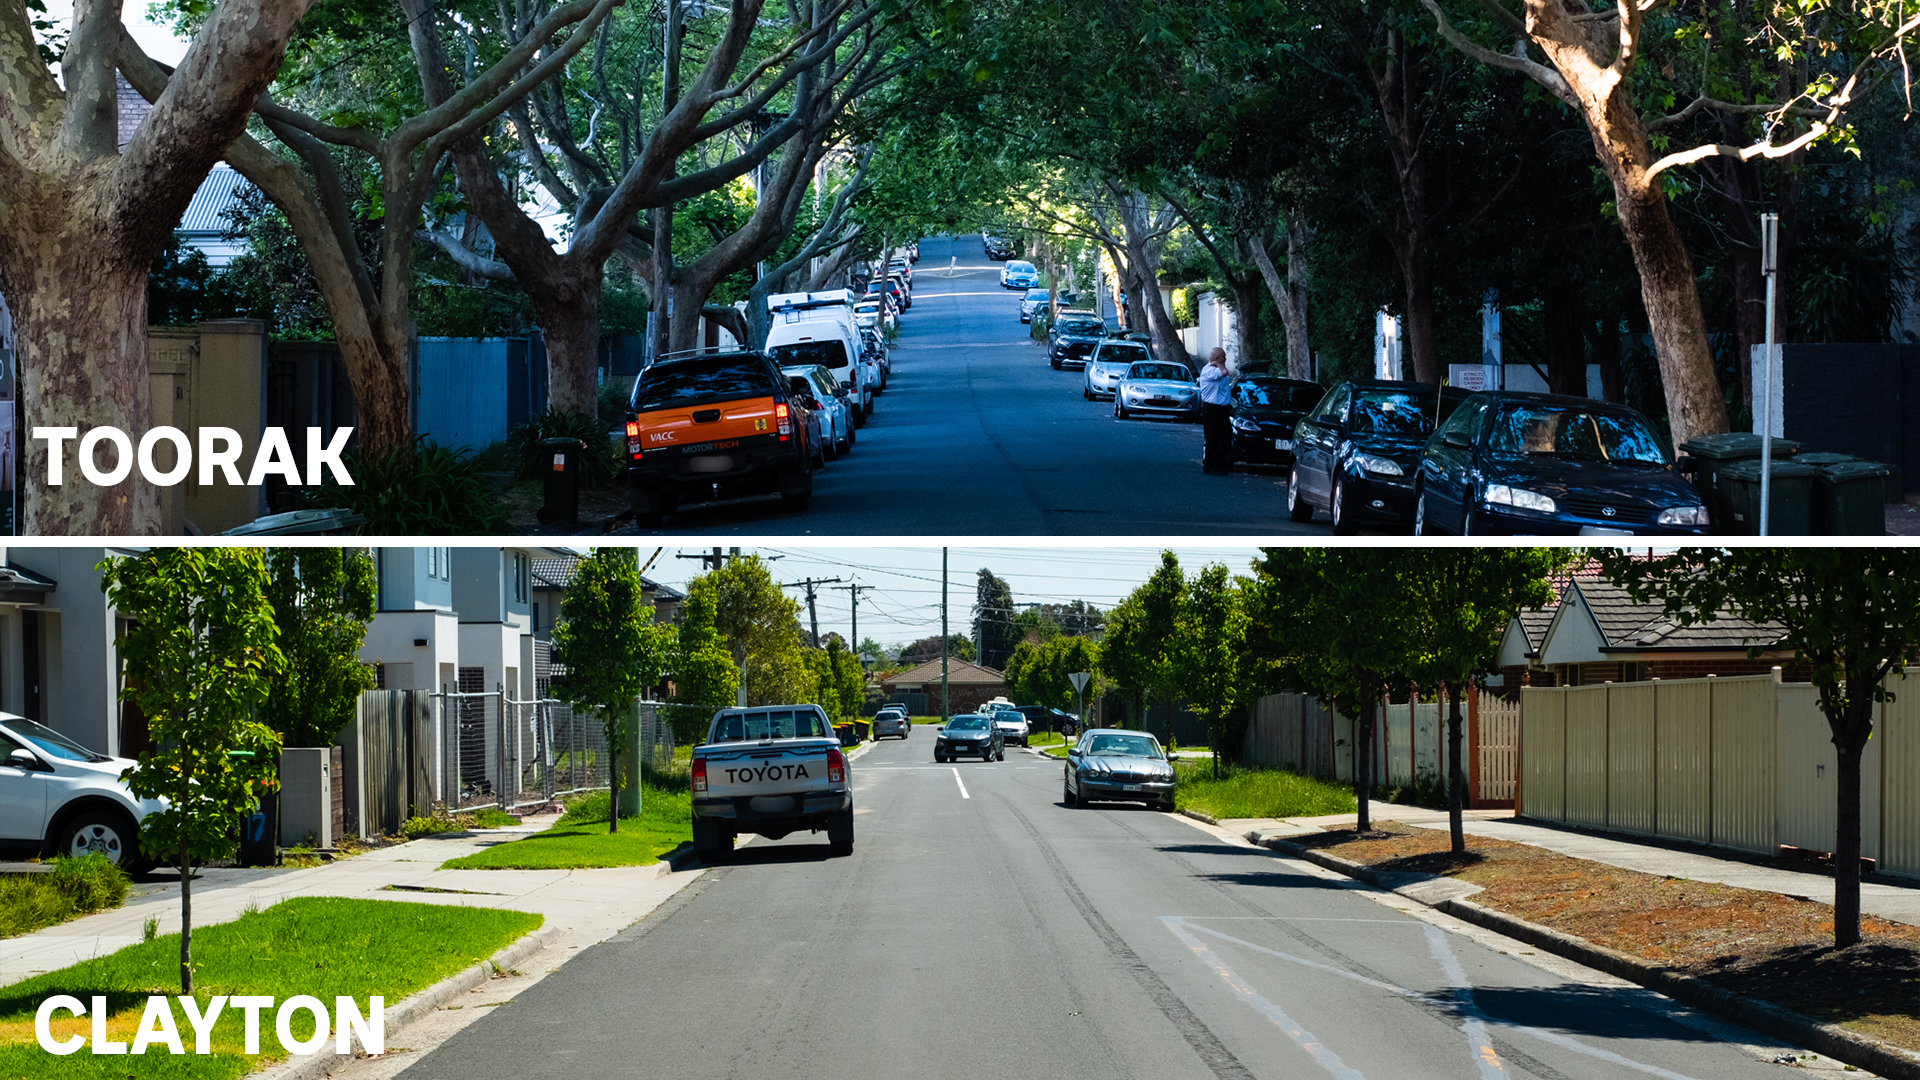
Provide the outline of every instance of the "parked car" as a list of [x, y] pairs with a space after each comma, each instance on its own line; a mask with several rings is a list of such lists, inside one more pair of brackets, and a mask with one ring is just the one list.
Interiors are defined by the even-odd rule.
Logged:
[[1324, 396], [1324, 389], [1316, 382], [1250, 374], [1236, 381], [1232, 387], [1230, 419], [1234, 461], [1290, 467], [1293, 461], [1292, 441], [1298, 424]]
[[1287, 497], [1288, 516], [1295, 522], [1311, 521], [1316, 508], [1326, 508], [1332, 517], [1334, 533], [1351, 535], [1363, 521], [1400, 526], [1411, 525], [1414, 510], [1413, 479], [1428, 436], [1469, 393], [1452, 387], [1438, 392], [1433, 385], [1384, 380], [1355, 380], [1338, 383], [1295, 428]]
[[878, 389], [885, 390], [891, 371], [891, 355], [884, 338], [876, 328], [864, 327], [860, 329], [863, 352], [873, 358], [878, 367]]
[[1676, 474], [1666, 450], [1644, 416], [1630, 407], [1570, 396], [1500, 391], [1469, 396], [1428, 441], [1416, 476], [1414, 524], [1416, 534], [1697, 535], [1707, 532], [1708, 512], [1694, 487]]
[[1004, 740], [1000, 731], [987, 716], [976, 714], [961, 714], [952, 717], [940, 730], [936, 738], [935, 762], [944, 763], [960, 756], [978, 756], [983, 761], [1004, 760]]
[[1173, 767], [1153, 735], [1136, 731], [1097, 728], [1086, 731], [1069, 750], [1065, 770], [1063, 799], [1070, 807], [1085, 808], [1094, 800], [1140, 801], [1160, 810], [1173, 811], [1175, 803], [1176, 781]]
[[917, 240], [907, 242], [906, 248], [909, 260], [916, 263], [921, 259], [920, 247]]
[[1119, 381], [1114, 394], [1114, 417], [1122, 420], [1137, 416], [1166, 415], [1184, 419], [1196, 419], [1200, 413], [1200, 401], [1195, 377], [1183, 364], [1148, 360], [1132, 363]]
[[1000, 276], [1000, 283], [1003, 288], [1017, 288], [1024, 289], [1036, 286], [1040, 283], [1040, 275], [1038, 269], [1030, 262], [1022, 260], [1012, 260], [1003, 266]]
[[732, 849], [735, 837], [744, 831], [777, 840], [797, 830], [826, 831], [832, 855], [850, 855], [854, 841], [854, 806], [848, 764], [824, 709], [810, 703], [725, 709], [715, 713], [706, 741], [693, 749], [690, 778], [693, 844], [702, 861], [713, 862]]
[[894, 293], [898, 298], [898, 302], [902, 311], [910, 310], [913, 305], [912, 290], [910, 283], [901, 275], [897, 273], [890, 273], [885, 280], [896, 289]]
[[[778, 494], [784, 510], [805, 510], [813, 489], [805, 424], [795, 426], [789, 381], [771, 358], [758, 352], [691, 350], [685, 354], [667, 353], [635, 378], [625, 423], [628, 481], [633, 517], [640, 528], [659, 528], [665, 515], [676, 511], [681, 498]], [[819, 362], [809, 355], [795, 357], [808, 363]]]
[[1014, 258], [1018, 253], [1016, 245], [1009, 239], [982, 232], [984, 251], [988, 258], [995, 260], [1008, 260]]
[[884, 297], [891, 306], [891, 310], [896, 313], [904, 310], [906, 306], [902, 288], [892, 278], [871, 280], [866, 287], [864, 298], [878, 301]]
[[1025, 323], [1030, 323], [1039, 311], [1047, 307], [1049, 303], [1050, 290], [1043, 287], [1030, 287], [1026, 291], [1020, 306], [1020, 322]]
[[911, 289], [913, 274], [911, 261], [903, 257], [896, 257], [888, 263], [888, 270], [890, 274], [899, 274], [907, 285]]
[[994, 710], [990, 715], [992, 720], [1002, 737], [1004, 743], [1017, 743], [1023, 747], [1028, 746], [1030, 727], [1026, 716], [1015, 708], [1008, 706]]
[[165, 800], [138, 798], [119, 777], [134, 761], [95, 753], [49, 727], [16, 715], [0, 713], [0, 811], [0, 847], [27, 856], [83, 856], [95, 853], [130, 871], [148, 866], [137, 845], [139, 823], [148, 814], [165, 808]]
[[1059, 370], [1066, 365], [1082, 367], [1097, 344], [1108, 337], [1106, 324], [1098, 315], [1091, 311], [1060, 311], [1049, 332], [1049, 358], [1052, 369]]
[[822, 436], [833, 456], [851, 452], [855, 439], [854, 407], [849, 390], [828, 369], [820, 365], [792, 365], [782, 368], [782, 372], [790, 377], [802, 378], [806, 382], [805, 392], [814, 400], [807, 403], [809, 408], [817, 408], [824, 416]]
[[898, 319], [890, 301], [883, 297], [862, 298], [854, 305], [856, 325], [875, 328], [884, 332], [897, 326]]
[[889, 736], [905, 739], [910, 737], [912, 728], [910, 717], [904, 708], [884, 707], [876, 713], [872, 726], [872, 735], [875, 740]]
[[1123, 377], [1134, 363], [1152, 360], [1149, 348], [1142, 343], [1121, 339], [1108, 339], [1097, 343], [1086, 364], [1082, 396], [1088, 400], [1100, 400], [1113, 398]]

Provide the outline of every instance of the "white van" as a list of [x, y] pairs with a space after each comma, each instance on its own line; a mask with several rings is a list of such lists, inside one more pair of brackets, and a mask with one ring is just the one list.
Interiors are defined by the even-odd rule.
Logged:
[[818, 364], [828, 368], [853, 390], [860, 418], [870, 415], [878, 386], [872, 366], [861, 363], [862, 346], [853, 311], [853, 295], [848, 289], [811, 293], [775, 294], [768, 298], [770, 325], [765, 350], [779, 366]]

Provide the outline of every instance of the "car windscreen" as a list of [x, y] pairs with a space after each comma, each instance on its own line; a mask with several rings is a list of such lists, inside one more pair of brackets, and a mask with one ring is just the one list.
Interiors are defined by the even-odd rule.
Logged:
[[1523, 404], [1508, 408], [1492, 419], [1488, 439], [1488, 450], [1503, 457], [1548, 456], [1580, 460], [1640, 463], [1665, 466], [1666, 457], [1654, 432], [1638, 416], [1568, 406]]
[[1083, 752], [1093, 756], [1117, 756], [1159, 758], [1163, 755], [1156, 741], [1149, 737], [1139, 735], [1101, 734], [1093, 737]]
[[1243, 381], [1236, 389], [1241, 399], [1248, 405], [1279, 408], [1305, 412], [1313, 408], [1325, 394], [1318, 386], [1298, 386], [1273, 380], [1252, 379]]
[[1050, 292], [1045, 288], [1030, 288], [1026, 294], [1026, 298], [1032, 300], [1043, 300], [1047, 298]]
[[639, 377], [632, 404], [635, 411], [640, 412], [688, 406], [711, 401], [758, 397], [784, 392], [784, 385], [776, 384], [764, 364], [755, 357], [728, 357], [689, 359], [658, 364], [648, 369]]
[[57, 732], [34, 721], [23, 719], [12, 719], [7, 721], [7, 728], [15, 735], [31, 743], [40, 751], [50, 757], [65, 760], [92, 762], [109, 760], [106, 756], [95, 753]]
[[776, 710], [724, 716], [716, 725], [712, 742], [760, 741], [799, 738], [832, 737], [833, 732], [817, 712], [810, 709]]
[[1349, 417], [1349, 430], [1353, 433], [1391, 436], [1424, 437], [1431, 433], [1434, 424], [1433, 395], [1397, 391], [1367, 390], [1356, 392]]
[[1060, 334], [1068, 335], [1098, 336], [1104, 334], [1105, 330], [1103, 323], [1091, 320], [1073, 320], [1061, 322], [1060, 327]]
[[1190, 375], [1186, 368], [1178, 364], [1151, 362], [1141, 362], [1130, 365], [1126, 375], [1129, 380], [1154, 380], [1191, 381]]
[[1007, 268], [1009, 272], [1016, 273], [1033, 272], [1036, 268], [1030, 263], [1019, 261], [1015, 261], [1007, 263]]
[[836, 338], [771, 346], [768, 350], [778, 364], [784, 365], [810, 365], [817, 364], [831, 369], [844, 368], [849, 364], [844, 342]]
[[1130, 364], [1147, 361], [1149, 357], [1148, 349], [1137, 345], [1118, 346], [1109, 344], [1101, 347], [1096, 358], [1103, 363]]
[[949, 730], [985, 730], [989, 723], [985, 717], [975, 716], [955, 717], [947, 726]]

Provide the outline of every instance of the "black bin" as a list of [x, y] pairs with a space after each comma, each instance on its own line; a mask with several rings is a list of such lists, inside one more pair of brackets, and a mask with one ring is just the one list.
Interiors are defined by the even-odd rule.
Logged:
[[[1768, 530], [1768, 536], [1803, 536], [1812, 534], [1811, 509], [1814, 468], [1788, 460], [1771, 461]], [[1727, 517], [1715, 521], [1716, 532], [1725, 535], [1759, 535], [1762, 464], [1755, 459], [1721, 463], [1716, 470], [1719, 488], [1727, 508]]]
[[[1729, 432], [1698, 437], [1682, 444], [1678, 449], [1694, 458], [1693, 483], [1709, 510], [1711, 520], [1717, 532], [1733, 534], [1755, 532], [1751, 525], [1744, 530], [1733, 525], [1732, 511], [1719, 478], [1720, 467], [1733, 462], [1759, 459], [1762, 453], [1761, 436], [1751, 432]], [[1797, 442], [1776, 437], [1772, 442], [1771, 456], [1776, 460], [1794, 457], [1801, 447]]]
[[536, 513], [541, 524], [577, 524], [579, 503], [578, 473], [587, 448], [585, 442], [576, 438], [557, 437], [544, 440], [541, 444], [539, 462], [543, 479], [543, 504]]
[[1884, 535], [1886, 531], [1885, 517], [1886, 479], [1890, 474], [1890, 466], [1844, 454], [1828, 453], [1799, 454], [1794, 461], [1815, 468], [1811, 499], [1811, 522], [1814, 535]]
[[269, 867], [278, 864], [277, 792], [262, 792], [257, 811], [243, 820], [238, 860], [243, 867]]

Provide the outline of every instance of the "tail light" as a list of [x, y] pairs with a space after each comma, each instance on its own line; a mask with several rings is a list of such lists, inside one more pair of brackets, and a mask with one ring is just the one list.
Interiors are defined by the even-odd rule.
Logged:
[[704, 793], [708, 790], [707, 763], [704, 759], [695, 759], [692, 764], [691, 779], [691, 787], [694, 792]]
[[775, 405], [775, 413], [778, 431], [783, 442], [792, 434], [792, 427], [790, 409], [788, 403], [782, 402]]
[[841, 783], [845, 781], [846, 774], [845, 759], [841, 751], [837, 749], [828, 749], [828, 771], [829, 781], [833, 783]]
[[627, 449], [631, 456], [636, 459], [641, 458], [640, 426], [636, 420], [629, 420], [624, 427], [627, 439]]

